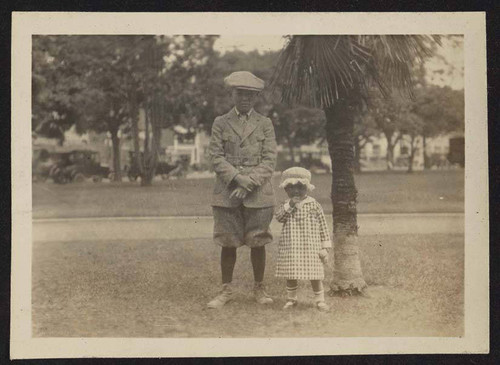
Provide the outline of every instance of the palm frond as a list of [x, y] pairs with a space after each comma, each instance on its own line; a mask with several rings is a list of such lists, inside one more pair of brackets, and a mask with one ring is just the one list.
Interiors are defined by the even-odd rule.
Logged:
[[435, 36], [405, 35], [301, 35], [290, 37], [278, 60], [276, 69], [271, 79], [270, 90], [280, 93], [281, 101], [291, 104], [302, 103], [315, 107], [325, 108], [334, 104], [337, 100], [357, 94], [366, 95], [371, 88], [376, 87], [385, 95], [389, 95], [392, 89], [399, 89], [412, 95], [412, 71], [414, 64], [431, 55], [433, 44], [439, 44], [439, 38]]

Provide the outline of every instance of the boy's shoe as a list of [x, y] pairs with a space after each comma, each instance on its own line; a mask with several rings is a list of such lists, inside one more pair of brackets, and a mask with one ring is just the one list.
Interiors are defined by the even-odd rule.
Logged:
[[288, 300], [286, 304], [284, 305], [283, 310], [289, 310], [297, 306], [297, 301], [292, 300]]
[[330, 308], [329, 307], [326, 303], [325, 301], [320, 301], [316, 303], [316, 307], [319, 311], [324, 312], [328, 312]]
[[221, 293], [207, 304], [208, 309], [218, 309], [223, 307], [226, 303], [230, 302], [233, 298], [233, 293], [230, 284], [223, 284]]
[[257, 283], [256, 281], [253, 291], [254, 297], [257, 303], [267, 305], [267, 304], [271, 304], [273, 303], [273, 299], [269, 296], [265, 290], [263, 283]]

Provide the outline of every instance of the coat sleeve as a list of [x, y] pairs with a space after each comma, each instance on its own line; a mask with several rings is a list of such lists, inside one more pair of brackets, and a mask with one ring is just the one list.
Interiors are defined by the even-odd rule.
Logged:
[[277, 155], [276, 148], [277, 147], [275, 134], [274, 127], [271, 120], [269, 118], [265, 118], [265, 124], [263, 129], [264, 133], [264, 138], [261, 155], [261, 160], [259, 164], [253, 168], [249, 174], [250, 178], [262, 185], [266, 180], [271, 178], [273, 174], [275, 168]]
[[213, 169], [217, 175], [226, 186], [233, 180], [238, 173], [238, 170], [226, 160], [225, 155], [224, 149], [223, 134], [223, 122], [217, 117], [213, 123], [211, 137], [209, 145], [209, 153]]
[[325, 216], [322, 208], [320, 204], [318, 203], [316, 204], [317, 208], [317, 219], [319, 224], [319, 228], [321, 243], [322, 248], [331, 248], [332, 246], [329, 233], [328, 230], [328, 225], [327, 225]]
[[276, 220], [281, 223], [285, 223], [294, 211], [295, 207], [290, 207], [289, 203], [285, 202], [280, 205], [277, 210], [275, 214]]

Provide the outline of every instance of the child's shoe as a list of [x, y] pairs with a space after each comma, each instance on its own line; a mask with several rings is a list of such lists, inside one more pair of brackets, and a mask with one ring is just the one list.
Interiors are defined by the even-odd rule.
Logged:
[[320, 301], [316, 303], [316, 307], [319, 311], [324, 312], [328, 312], [330, 308], [329, 307], [326, 303], [325, 301]]
[[226, 303], [230, 302], [233, 298], [233, 293], [230, 284], [223, 284], [222, 290], [220, 294], [207, 304], [208, 309], [218, 309], [223, 307]]
[[284, 306], [283, 305], [283, 310], [288, 310], [292, 309], [297, 306], [297, 301], [292, 300], [288, 300]]
[[273, 303], [273, 299], [268, 295], [262, 282], [255, 282], [254, 288], [253, 291], [254, 297], [257, 303], [266, 305], [267, 304], [271, 304]]

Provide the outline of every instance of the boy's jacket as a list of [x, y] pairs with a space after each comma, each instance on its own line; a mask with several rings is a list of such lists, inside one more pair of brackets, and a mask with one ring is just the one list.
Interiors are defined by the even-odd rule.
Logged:
[[212, 206], [225, 207], [238, 207], [242, 202], [238, 198], [228, 198], [237, 185], [234, 179], [237, 174], [241, 174], [249, 176], [254, 180], [260, 183], [260, 187], [255, 188], [243, 201], [243, 205], [250, 208], [260, 208], [273, 206], [275, 202], [273, 189], [271, 181], [276, 162], [276, 144], [274, 128], [270, 119], [263, 116], [253, 110], [245, 124], [241, 122], [234, 108], [228, 113], [216, 118], [213, 124], [209, 152], [213, 168], [216, 174], [216, 180], [212, 197]]

